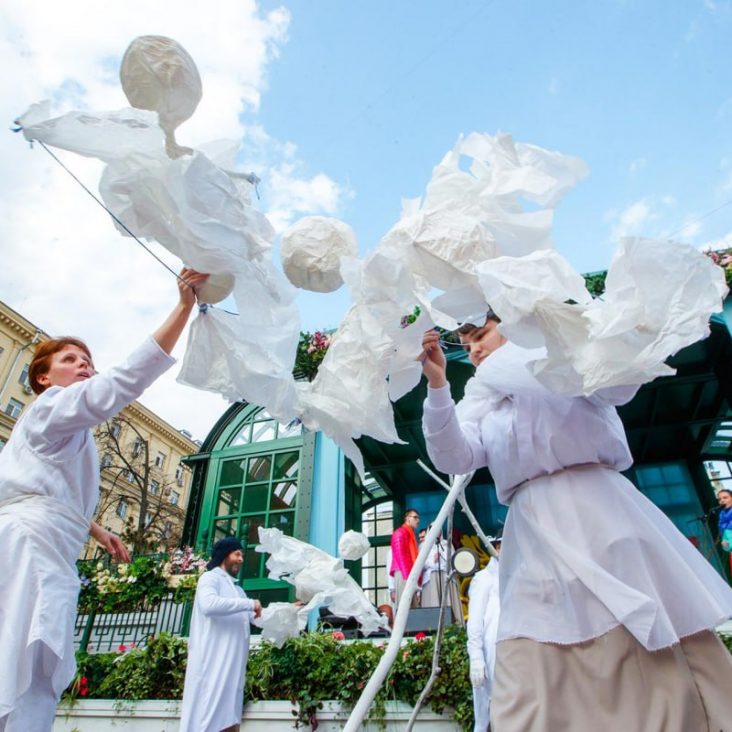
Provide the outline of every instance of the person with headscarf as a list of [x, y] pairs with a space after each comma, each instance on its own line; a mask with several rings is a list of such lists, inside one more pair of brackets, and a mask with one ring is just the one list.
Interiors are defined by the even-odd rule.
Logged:
[[[469, 592], [468, 618], [466, 623], [467, 635], [467, 648], [470, 661], [470, 679], [473, 693], [474, 711], [474, 732], [487, 732], [490, 720], [490, 706], [495, 668], [496, 642], [500, 612], [499, 587], [499, 563], [498, 556], [490, 559], [486, 567], [475, 574], [470, 583]], [[501, 539], [492, 541], [495, 550], [500, 553]]]
[[569, 396], [551, 391], [538, 381], [529, 365], [546, 356], [546, 348], [529, 349], [508, 341], [498, 327], [500, 320], [492, 311], [481, 325], [461, 328], [460, 337], [476, 370], [459, 405], [454, 405], [446, 375], [446, 360], [435, 330], [423, 335], [423, 368], [429, 384], [422, 422], [428, 453], [438, 471], [461, 475], [488, 466], [501, 504], [509, 505], [500, 558], [500, 616], [490, 724], [501, 732], [583, 732], [588, 729], [621, 729], [638, 732], [716, 731], [729, 727], [732, 716], [732, 697], [729, 693], [732, 659], [713, 629], [732, 615], [732, 589], [667, 516], [621, 474], [632, 465], [632, 457], [616, 405], [626, 404], [637, 392], [637, 385], [607, 387], [585, 396]]
[[180, 732], [218, 732], [239, 729], [242, 715], [244, 686], [248, 659], [251, 621], [261, 615], [262, 606], [259, 600], [248, 598], [245, 593], [235, 582], [243, 563], [243, 546], [235, 537], [225, 537], [215, 544], [205, 573], [199, 579], [195, 595], [188, 645], [188, 656], [181, 713]]
[[39, 343], [29, 367], [29, 383], [38, 397], [21, 416], [0, 456], [0, 554], [8, 561], [0, 574], [0, 656], [3, 670], [0, 674], [0, 732], [48, 732], [52, 728], [57, 701], [74, 677], [76, 667], [73, 642], [80, 582], [75, 564], [90, 533], [116, 560], [129, 561], [129, 555], [121, 540], [91, 520], [99, 499], [99, 459], [91, 428], [117, 415], [175, 362], [170, 354], [192, 312], [197, 292], [208, 276], [183, 268], [178, 281], [179, 301], [165, 322], [119, 366], [97, 374], [88, 346], [76, 337], [53, 338]]

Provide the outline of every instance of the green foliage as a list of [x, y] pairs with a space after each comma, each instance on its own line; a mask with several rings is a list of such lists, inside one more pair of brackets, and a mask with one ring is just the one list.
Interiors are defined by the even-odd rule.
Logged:
[[720, 633], [719, 636], [729, 652], [732, 653], [732, 634], [726, 634]]
[[585, 281], [585, 285], [589, 293], [594, 297], [598, 297], [604, 293], [607, 271], [592, 273], [583, 275]]
[[[339, 643], [331, 634], [309, 633], [288, 641], [281, 649], [265, 642], [250, 653], [245, 697], [248, 701], [271, 700], [289, 700], [293, 705], [294, 727], [317, 723], [317, 713], [325, 701], [336, 700], [351, 708], [355, 704], [384, 651], [385, 645], [362, 641]], [[110, 698], [119, 700], [178, 699], [182, 697], [188, 644], [182, 639], [165, 633], [149, 640], [146, 647], [133, 649], [123, 654], [115, 653], [95, 654], [77, 653], [78, 672], [75, 681], [63, 695], [67, 704], [79, 698]], [[441, 672], [432, 688], [427, 704], [436, 714], [452, 708], [457, 723], [467, 732], [473, 728], [472, 690], [469, 679], [465, 630], [456, 626], [446, 628], [440, 659]], [[419, 641], [409, 641], [401, 649], [384, 686], [370, 709], [370, 720], [383, 720], [387, 700], [398, 700], [414, 705], [430, 676], [434, 643], [432, 637]], [[732, 653], [732, 635], [719, 635], [727, 647]]]
[[90, 688], [90, 692], [99, 698], [112, 698], [128, 700], [155, 699], [181, 699], [183, 690], [187, 655], [187, 643], [182, 639], [162, 632], [160, 636], [149, 639], [146, 647], [136, 648], [114, 658], [107, 674], [100, 684], [96, 693]]
[[[311, 633], [289, 641], [280, 649], [265, 643], [251, 655], [247, 675], [246, 698], [250, 700], [277, 699], [290, 700], [296, 707], [293, 711], [296, 726], [312, 724], [325, 700], [337, 700], [350, 707], [355, 704], [384, 651], [383, 646], [361, 641], [346, 644], [335, 641], [331, 635]], [[427, 703], [435, 712], [442, 713], [447, 707], [455, 710], [456, 719], [466, 731], [473, 728], [472, 690], [469, 681], [465, 631], [453, 626], [446, 632], [441, 653], [441, 671]], [[386, 700], [399, 700], [414, 704], [430, 676], [434, 644], [431, 638], [408, 643], [402, 648], [385, 684], [377, 696], [370, 711], [371, 720], [383, 719]]]
[[314, 379], [331, 343], [331, 335], [323, 331], [316, 331], [312, 333], [302, 330], [297, 348], [293, 373], [296, 378], [305, 379], [310, 381]]

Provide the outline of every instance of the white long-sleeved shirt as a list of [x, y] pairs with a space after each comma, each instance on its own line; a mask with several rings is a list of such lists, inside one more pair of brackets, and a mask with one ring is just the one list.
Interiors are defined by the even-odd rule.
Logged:
[[555, 395], [537, 382], [526, 366], [542, 354], [507, 343], [489, 356], [476, 370], [457, 409], [447, 387], [429, 391], [424, 410], [423, 424], [428, 451], [438, 469], [459, 474], [488, 465], [496, 484], [499, 501], [509, 506], [500, 563], [501, 614], [497, 641], [522, 637], [544, 642], [573, 644], [596, 638], [621, 624], [649, 651], [667, 647], [690, 635], [714, 627], [732, 615], [732, 590], [670, 520], [619, 473], [632, 463], [623, 428], [614, 406], [630, 399], [638, 387], [615, 387], [584, 398]]
[[517, 486], [538, 476], [551, 474], [571, 465], [599, 463], [623, 470], [631, 466], [632, 460], [622, 424], [614, 406], [630, 400], [639, 387], [621, 387], [605, 390], [590, 397], [570, 397], [554, 394], [541, 385], [526, 368], [527, 362], [541, 357], [543, 349], [529, 350], [508, 342], [481, 363], [466, 388], [464, 397], [456, 409], [448, 385], [438, 389], [430, 389], [424, 406], [423, 425], [429, 455], [439, 469], [452, 474], [462, 474], [488, 465], [495, 481], [499, 500], [507, 506]]
[[153, 338], [149, 337], [121, 365], [66, 387], [51, 386], [32, 403], [18, 421], [8, 442], [0, 454], [0, 503], [26, 495], [43, 495], [56, 499], [90, 521], [97, 503], [99, 492], [99, 459], [91, 428], [114, 416], [125, 406], [141, 395], [148, 386], [174, 363], [174, 359], [162, 350]]

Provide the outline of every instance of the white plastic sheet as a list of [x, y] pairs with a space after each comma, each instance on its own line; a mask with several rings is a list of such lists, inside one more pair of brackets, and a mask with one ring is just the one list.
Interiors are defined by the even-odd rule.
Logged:
[[[25, 136], [107, 162], [99, 189], [107, 206], [137, 235], [160, 242], [189, 266], [214, 274], [206, 299], [223, 297], [234, 279], [232, 292], [241, 316], [210, 309], [194, 321], [179, 379], [184, 383], [261, 405], [282, 422], [299, 416], [306, 428], [326, 432], [363, 473], [363, 460], [353, 440], [365, 435], [390, 443], [398, 443], [391, 402], [411, 390], [422, 377], [417, 359], [423, 331], [435, 324], [449, 328], [492, 305], [503, 320], [502, 330], [523, 346], [547, 346], [547, 358], [530, 365], [543, 384], [560, 393], [587, 394], [605, 386], [638, 384], [670, 371], [663, 361], [671, 353], [705, 335], [709, 314], [719, 309], [724, 287], [721, 272], [699, 253], [669, 242], [626, 241], [610, 269], [604, 301], [592, 301], [579, 275], [553, 249], [551, 230], [554, 206], [588, 171], [582, 160], [513, 141], [510, 135], [469, 134], [436, 165], [423, 198], [404, 201], [401, 218], [363, 260], [355, 259], [355, 237], [344, 222], [310, 216], [294, 226], [283, 246], [283, 264], [294, 283], [317, 290], [331, 290], [345, 280], [354, 301], [342, 322], [313, 383], [295, 383], [291, 374], [300, 329], [294, 289], [272, 262], [273, 229], [264, 215], [252, 207], [245, 175], [234, 170], [234, 149], [217, 144], [173, 160], [163, 150], [164, 137], [170, 149], [174, 128], [196, 108], [201, 84], [191, 58], [171, 39], [143, 38], [132, 43], [121, 72], [131, 102], [156, 112], [130, 109], [104, 113], [74, 112], [52, 120], [47, 106], [35, 105], [21, 118]], [[403, 328], [399, 323], [419, 305], [419, 321]]]
[[[283, 580], [295, 586], [297, 599], [307, 603], [309, 608], [327, 606], [334, 615], [354, 618], [359, 622], [362, 632], [367, 635], [381, 628], [388, 628], [387, 618], [379, 614], [361, 588], [344, 568], [342, 561], [311, 545], [285, 535], [276, 528], [267, 529], [259, 527], [259, 544], [256, 548], [257, 552], [271, 554], [265, 563], [271, 579]], [[283, 611], [279, 621], [290, 623], [290, 630], [294, 632], [294, 618]], [[284, 630], [278, 625], [278, 632], [282, 635]]]
[[281, 254], [283, 269], [290, 282], [297, 287], [317, 292], [325, 293], [337, 290], [343, 283], [340, 271], [340, 262], [343, 257], [355, 257], [358, 253], [357, 237], [350, 226], [337, 219], [319, 216], [309, 216], [299, 220], [282, 235]]
[[273, 643], [276, 647], [281, 648], [288, 639], [295, 637], [307, 627], [308, 613], [317, 606], [311, 602], [306, 605], [298, 606], [292, 603], [276, 602], [270, 604], [263, 608], [260, 617], [252, 620], [253, 624], [262, 629], [262, 638]]
[[369, 551], [370, 545], [368, 538], [361, 532], [350, 530], [340, 536], [338, 547], [339, 549], [339, 555], [343, 560], [355, 561], [363, 557]]

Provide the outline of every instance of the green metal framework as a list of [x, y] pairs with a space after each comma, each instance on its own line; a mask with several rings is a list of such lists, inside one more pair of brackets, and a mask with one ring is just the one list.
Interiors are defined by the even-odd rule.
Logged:
[[260, 407], [241, 403], [232, 406], [222, 417], [212, 431], [198, 454], [188, 459], [194, 468], [194, 480], [184, 539], [201, 551], [209, 551], [214, 542], [226, 536], [238, 536], [245, 548], [240, 583], [249, 594], [268, 602], [291, 599], [292, 590], [289, 585], [266, 578], [265, 555], [253, 551], [258, 539], [258, 527], [275, 527], [296, 538], [306, 540], [308, 535], [313, 474], [313, 458], [314, 434], [305, 432], [299, 424], [286, 427], [279, 424]]

